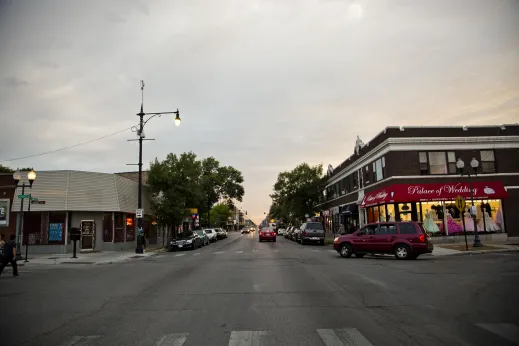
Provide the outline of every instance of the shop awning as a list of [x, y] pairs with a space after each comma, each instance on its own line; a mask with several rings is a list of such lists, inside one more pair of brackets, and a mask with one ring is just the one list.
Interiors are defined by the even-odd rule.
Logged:
[[[376, 205], [390, 203], [430, 201], [455, 200], [459, 194], [466, 199], [471, 199], [470, 186], [468, 182], [459, 183], [419, 184], [394, 184], [382, 189], [377, 190], [366, 193], [360, 206], [363, 208]], [[501, 182], [473, 182], [472, 187], [473, 187], [474, 199], [502, 199], [508, 196], [507, 192]]]

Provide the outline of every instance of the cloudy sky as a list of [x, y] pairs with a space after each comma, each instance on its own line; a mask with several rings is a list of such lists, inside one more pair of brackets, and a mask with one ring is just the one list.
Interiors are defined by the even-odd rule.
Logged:
[[112, 172], [132, 170], [125, 164], [137, 161], [137, 143], [125, 141], [136, 136], [129, 131], [86, 145], [48, 155], [14, 161], [7, 160], [68, 146], [129, 128], [136, 123], [140, 102], [139, 80], [145, 80], [145, 112], [180, 110], [183, 122], [179, 128], [166, 116], [149, 121], [145, 133], [156, 141], [145, 142], [144, 161], [192, 150], [201, 157], [214, 156], [223, 164], [235, 166], [244, 173], [246, 194], [242, 205], [257, 222], [270, 205], [269, 194], [278, 173], [302, 162], [335, 166], [352, 154], [356, 135], [367, 141], [388, 125], [469, 125], [515, 123], [519, 118], [519, 0], [166, 0], [84, 1], [0, 0], [0, 163], [9, 166], [34, 166], [36, 170], [67, 169]]

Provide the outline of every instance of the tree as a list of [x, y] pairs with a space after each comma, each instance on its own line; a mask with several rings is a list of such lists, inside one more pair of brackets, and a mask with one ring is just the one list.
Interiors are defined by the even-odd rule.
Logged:
[[322, 189], [322, 180], [323, 170], [322, 165], [311, 166], [306, 163], [302, 163], [292, 170], [279, 173], [276, 183], [274, 185], [274, 192], [271, 194], [272, 202], [269, 213], [274, 218], [292, 222], [298, 219], [303, 219], [305, 214], [313, 214], [316, 210], [316, 206], [319, 202], [320, 192]]
[[[10, 168], [6, 166], [4, 166], [0, 164], [0, 173], [14, 173], [15, 171], [15, 170]], [[17, 168], [17, 170], [22, 171], [30, 171], [34, 169], [31, 167], [27, 167], [25, 168]]]
[[6, 166], [4, 166], [0, 164], [0, 173], [13, 173], [16, 171]]
[[181, 154], [178, 158], [175, 154], [169, 154], [165, 160], [160, 162], [156, 159], [151, 164], [148, 180], [150, 191], [152, 195], [152, 208], [160, 223], [175, 226], [181, 224], [183, 217], [188, 215], [188, 208], [197, 208], [200, 214], [204, 213], [208, 218], [208, 223], [210, 222], [212, 206], [223, 198], [229, 200], [236, 199], [241, 201], [244, 193], [242, 173], [230, 166], [221, 167], [218, 161], [213, 156], [199, 161], [194, 153], [190, 152]]
[[228, 206], [224, 203], [219, 203], [221, 204], [216, 204], [211, 210], [210, 212], [214, 225], [220, 227], [224, 226], [227, 222], [228, 218], [232, 216], [232, 213]]

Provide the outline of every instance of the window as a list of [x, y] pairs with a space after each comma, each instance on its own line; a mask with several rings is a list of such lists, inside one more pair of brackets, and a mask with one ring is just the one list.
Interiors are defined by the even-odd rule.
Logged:
[[353, 188], [356, 189], [357, 187], [357, 182], [358, 184], [357, 179], [357, 175], [355, 172], [353, 175]]
[[365, 166], [365, 176], [364, 180], [367, 185], [369, 182], [369, 166], [367, 166], [369, 165]]
[[374, 181], [377, 182], [384, 179], [385, 177], [385, 158], [383, 157], [373, 162], [373, 171]]
[[456, 161], [456, 157], [455, 152], [447, 152], [448, 168], [449, 175], [450, 174], [456, 174], [457, 172]]
[[361, 230], [356, 234], [358, 235], [373, 235], [376, 233], [377, 225], [368, 225], [370, 226], [366, 226]]
[[445, 152], [428, 152], [429, 168], [429, 174], [446, 174], [447, 172], [447, 165]]
[[10, 199], [1, 199], [0, 202], [0, 226], [9, 226], [10, 203]]
[[496, 172], [495, 163], [494, 151], [492, 150], [480, 150], [482, 174], [483, 173], [494, 173]]
[[412, 223], [401, 223], [399, 224], [400, 234], [415, 234], [417, 233], [415, 227], [416, 226]]
[[345, 194], [344, 181], [345, 180], [341, 180], [339, 183], [339, 185], [340, 195], [344, 195]]
[[419, 152], [419, 157], [420, 171], [421, 175], [430, 174], [456, 174], [456, 157], [455, 152]]
[[113, 225], [112, 214], [113, 213], [109, 212], [108, 213], [104, 213], [103, 220], [103, 241], [106, 242], [112, 242], [113, 240]]
[[397, 230], [395, 225], [393, 224], [381, 224], [379, 227], [379, 228], [376, 233], [378, 235], [397, 234]]
[[420, 170], [421, 175], [425, 175], [428, 174], [429, 171], [428, 166], [427, 153], [425, 152], [419, 152], [419, 156]]

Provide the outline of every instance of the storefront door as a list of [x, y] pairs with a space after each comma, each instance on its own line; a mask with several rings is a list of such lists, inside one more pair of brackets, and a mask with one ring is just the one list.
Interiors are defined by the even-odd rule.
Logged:
[[95, 223], [92, 219], [87, 221], [81, 221], [81, 237], [80, 248], [83, 250], [93, 250], [95, 247]]

